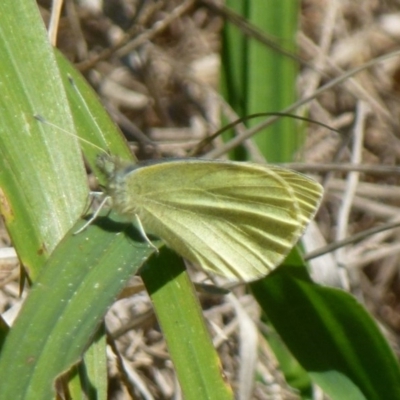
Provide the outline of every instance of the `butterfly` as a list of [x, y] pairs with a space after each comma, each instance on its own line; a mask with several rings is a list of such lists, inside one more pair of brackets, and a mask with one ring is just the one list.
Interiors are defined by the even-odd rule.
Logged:
[[107, 200], [111, 200], [112, 208], [123, 216], [137, 224], [144, 238], [149, 241], [146, 234], [152, 234], [162, 239], [169, 247], [188, 260], [209, 272], [224, 276], [232, 281], [250, 282], [263, 277], [279, 265], [298, 240], [318, 209], [323, 193], [321, 185], [309, 177], [291, 170], [275, 166], [242, 162], [189, 159], [150, 163], [142, 166], [102, 153], [97, 160], [97, 165], [107, 178], [106, 192]]

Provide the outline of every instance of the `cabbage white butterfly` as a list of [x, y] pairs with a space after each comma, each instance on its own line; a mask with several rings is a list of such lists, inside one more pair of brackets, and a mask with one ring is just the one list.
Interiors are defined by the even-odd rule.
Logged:
[[[98, 156], [97, 165], [107, 178], [106, 191], [107, 196], [89, 221], [77, 233], [84, 229], [97, 215], [107, 201], [111, 200], [113, 209], [132, 222], [136, 221], [143, 237], [152, 245], [146, 234], [153, 234], [159, 237], [171, 248], [182, 256], [205, 270], [225, 277], [232, 281], [249, 282], [263, 277], [280, 264], [298, 240], [318, 209], [323, 193], [321, 185], [303, 174], [281, 167], [243, 162], [188, 159], [139, 164], [121, 160], [104, 152]], [[73, 135], [36, 114], [35, 118], [68, 134]]]
[[177, 253], [206, 270], [225, 277], [232, 281], [249, 282], [263, 277], [280, 264], [302, 234], [318, 208], [323, 192], [322, 187], [315, 181], [297, 172], [274, 166], [240, 162], [190, 159], [160, 162], [141, 166], [123, 161], [103, 153], [98, 159], [97, 164], [107, 177], [106, 193], [111, 199], [113, 208], [120, 214], [132, 220], [137, 220], [147, 240], [146, 233], [151, 233], [159, 237]]

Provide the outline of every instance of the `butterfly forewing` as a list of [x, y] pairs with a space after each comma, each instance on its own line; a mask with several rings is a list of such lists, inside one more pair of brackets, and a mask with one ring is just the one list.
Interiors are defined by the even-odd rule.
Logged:
[[115, 186], [118, 193], [109, 192], [119, 213], [132, 217], [138, 215], [146, 232], [159, 236], [176, 252], [205, 269], [233, 280], [250, 281], [264, 276], [281, 262], [302, 234], [306, 226], [317, 210], [323, 190], [318, 183], [298, 173], [285, 169], [248, 163], [184, 160], [156, 164], [119, 173], [113, 179], [119, 181]]
[[286, 182], [293, 191], [293, 195], [298, 204], [299, 210], [305, 225], [306, 226], [314, 216], [318, 208], [323, 192], [322, 187], [315, 181], [302, 174], [300, 174], [291, 170], [269, 166], [273, 170]]

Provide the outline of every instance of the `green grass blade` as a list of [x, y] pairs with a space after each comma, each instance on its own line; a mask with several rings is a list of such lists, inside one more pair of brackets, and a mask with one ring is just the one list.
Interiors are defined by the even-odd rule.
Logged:
[[193, 285], [188, 277], [182, 260], [176, 254], [164, 247], [161, 251], [160, 257], [152, 257], [142, 272], [142, 277], [153, 302], [157, 316], [167, 342], [169, 353], [174, 364], [185, 400], [212, 399], [218, 400], [233, 399], [232, 390], [223, 379], [219, 358], [213, 346], [203, 318], [201, 310]]
[[52, 49], [48, 43], [42, 21], [35, 4], [31, 1], [17, 2], [8, 0], [0, 2], [0, 52], [2, 59], [0, 66], [0, 200], [0, 209], [20, 258], [32, 278], [36, 277], [43, 263], [65, 233], [74, 223], [84, 208], [87, 196], [86, 177], [76, 141], [67, 136], [61, 137], [47, 134], [32, 116], [40, 110], [46, 110], [49, 119], [68, 130], [73, 131], [73, 122], [54, 58]]
[[[234, 27], [228, 22], [224, 32], [223, 61], [223, 79], [224, 95], [227, 101], [235, 110], [241, 116], [264, 112], [276, 112], [280, 111], [294, 102], [296, 98], [296, 79], [298, 66], [293, 59], [270, 48], [251, 37], [245, 37], [238, 27]], [[295, 1], [289, 2], [274, 1], [245, 3], [235, 0], [229, 0], [226, 5], [269, 36], [276, 37], [277, 47], [281, 47], [287, 51], [295, 54], [295, 35], [297, 28], [297, 20], [299, 3]], [[296, 127], [296, 122], [288, 118], [284, 118], [265, 130], [257, 134], [254, 139], [261, 153], [271, 162], [277, 162], [290, 161], [302, 142], [302, 138]], [[250, 121], [250, 126], [256, 125], [259, 121]]]
[[[53, 385], [55, 377], [77, 362], [89, 344], [91, 337], [100, 323], [106, 311], [115, 299], [129, 277], [135, 273], [152, 251], [147, 244], [137, 241], [138, 233], [131, 227], [112, 222], [106, 217], [100, 219], [79, 235], [69, 234], [58, 246], [41, 274], [38, 278], [4, 344], [0, 360], [0, 374], [2, 382], [0, 386], [0, 399], [28, 400], [49, 399], [53, 396]], [[123, 234], [109, 234], [123, 231]]]
[[[291, 104], [296, 100], [296, 81], [298, 66], [294, 60], [251, 39], [249, 43], [247, 66], [248, 96], [248, 114], [265, 111], [281, 111]], [[285, 1], [274, 0], [266, 2], [253, 2], [249, 8], [249, 20], [261, 30], [277, 38], [278, 43], [286, 50], [295, 53], [296, 49], [295, 42], [299, 2], [295, 1]], [[254, 139], [260, 150], [269, 162], [283, 162], [292, 161], [295, 152], [302, 143], [301, 136], [296, 125], [296, 121], [289, 118], [283, 118], [270, 127], [256, 135]], [[255, 126], [259, 121], [253, 121], [250, 125]]]
[[[76, 128], [76, 133], [81, 140], [80, 145], [87, 161], [100, 180], [103, 178], [96, 166], [96, 158], [102, 149], [110, 154], [117, 155], [127, 160], [131, 160], [135, 163], [135, 158], [128, 146], [127, 142], [98, 99], [96, 94], [83, 77], [69, 62], [63, 55], [56, 51], [56, 58], [67, 95]], [[53, 135], [65, 135], [64, 132], [53, 129]]]

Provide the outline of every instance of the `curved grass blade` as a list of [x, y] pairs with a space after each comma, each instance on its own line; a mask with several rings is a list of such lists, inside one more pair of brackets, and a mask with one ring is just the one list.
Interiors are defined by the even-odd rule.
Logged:
[[[0, 399], [26, 400], [49, 399], [54, 395], [53, 383], [56, 377], [79, 360], [89, 343], [92, 336], [107, 310], [122, 289], [127, 279], [137, 271], [152, 251], [147, 244], [140, 241], [140, 235], [129, 225], [111, 222], [109, 218], [100, 218], [79, 235], [68, 234], [55, 250], [33, 287], [18, 317], [5, 342], [0, 360], [0, 374], [2, 381], [0, 388]], [[118, 235], [109, 233], [123, 231]], [[72, 232], [79, 228], [75, 226]]]
[[[125, 139], [100, 102], [96, 94], [83, 77], [71, 64], [65, 57], [56, 50], [55, 52], [56, 58], [70, 105], [73, 118], [75, 122], [76, 129], [76, 133], [81, 140], [80, 145], [85, 157], [101, 183], [104, 176], [98, 169], [96, 165], [96, 159], [100, 152], [100, 148], [109, 154], [117, 155], [125, 160], [131, 160], [133, 164], [136, 160]], [[58, 132], [54, 131], [53, 134], [58, 135], [64, 135], [64, 132]]]

